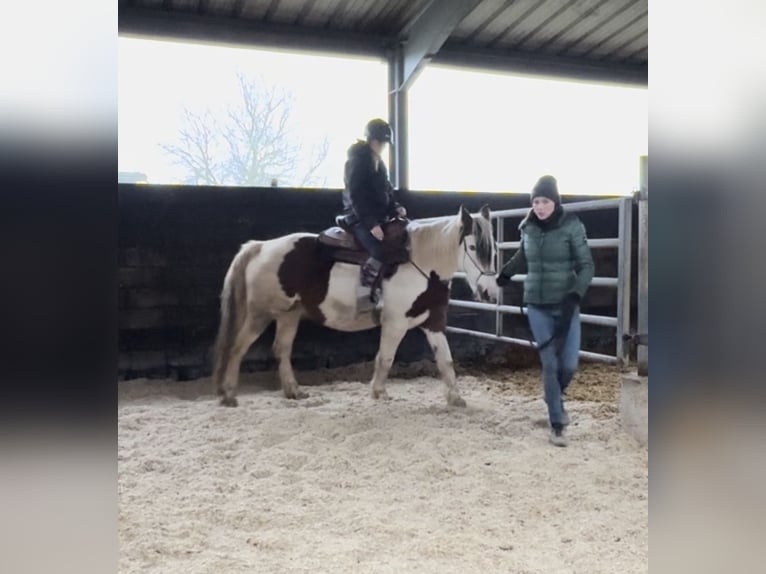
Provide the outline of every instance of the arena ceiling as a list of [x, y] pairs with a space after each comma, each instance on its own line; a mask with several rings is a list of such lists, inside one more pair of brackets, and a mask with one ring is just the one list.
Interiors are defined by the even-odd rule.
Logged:
[[646, 85], [648, 74], [648, 0], [119, 0], [119, 32], [123, 34], [274, 48], [322, 51], [389, 58], [400, 49], [403, 61], [402, 80], [404, 88], [412, 81], [424, 64], [430, 62], [524, 73], [631, 84]]

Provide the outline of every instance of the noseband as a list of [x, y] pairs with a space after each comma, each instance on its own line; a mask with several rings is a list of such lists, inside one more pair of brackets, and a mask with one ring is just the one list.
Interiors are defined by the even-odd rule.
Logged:
[[467, 248], [466, 242], [463, 240], [464, 252], [464, 261], [466, 256], [473, 264], [479, 272], [480, 276], [495, 276], [495, 272], [488, 271], [484, 271], [483, 269], [470, 254]]

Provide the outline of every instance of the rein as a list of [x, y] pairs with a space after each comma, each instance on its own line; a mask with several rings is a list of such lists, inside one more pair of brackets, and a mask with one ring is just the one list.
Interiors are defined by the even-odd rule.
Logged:
[[[468, 250], [464, 239], [460, 241], [463, 245], [464, 251], [463, 262], [467, 257], [478, 271], [480, 276], [495, 276], [495, 272], [488, 271], [484, 271], [483, 269], [476, 261], [471, 255]], [[429, 279], [429, 276], [423, 271], [421, 267], [416, 264], [410, 257], [407, 262], [413, 265], [424, 278]], [[466, 263], [463, 263], [464, 268]]]
[[[468, 251], [465, 241], [461, 241], [463, 245], [464, 249], [464, 262], [466, 256], [476, 268], [479, 272], [480, 276], [495, 276], [495, 273], [490, 271], [484, 271], [482, 267], [475, 260]], [[414, 266], [421, 274], [424, 278], [428, 279], [428, 275], [411, 259], [407, 261]]]
[[418, 266], [411, 258], [407, 261], [411, 264], [420, 272], [422, 276], [428, 280], [429, 278], [427, 274], [422, 270], [420, 266]]

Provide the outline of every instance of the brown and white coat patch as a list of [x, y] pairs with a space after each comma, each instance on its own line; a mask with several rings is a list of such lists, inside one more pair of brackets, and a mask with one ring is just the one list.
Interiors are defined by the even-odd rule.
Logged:
[[[213, 379], [225, 405], [234, 407], [239, 364], [247, 349], [264, 331], [271, 321], [277, 321], [274, 350], [279, 362], [279, 376], [287, 398], [300, 398], [306, 394], [299, 389], [290, 362], [292, 344], [301, 318], [307, 318], [338, 330], [359, 331], [381, 324], [381, 340], [372, 383], [373, 397], [387, 397], [384, 384], [398, 345], [407, 330], [419, 326], [426, 333], [447, 389], [447, 402], [452, 405], [465, 405], [457, 390], [449, 347], [445, 335], [450, 290], [449, 281], [457, 270], [465, 271], [467, 280], [474, 294], [484, 297], [488, 290], [477, 288], [478, 282], [494, 272], [490, 256], [495, 252], [488, 212], [472, 216], [462, 207], [456, 216], [412, 221], [408, 226], [411, 262], [403, 263], [383, 281], [383, 306], [380, 312], [356, 313], [356, 304], [360, 266], [334, 260], [313, 234], [297, 233], [266, 241], [252, 241], [245, 244], [230, 266], [222, 290], [221, 320]], [[467, 260], [472, 262], [472, 269], [464, 268]]]

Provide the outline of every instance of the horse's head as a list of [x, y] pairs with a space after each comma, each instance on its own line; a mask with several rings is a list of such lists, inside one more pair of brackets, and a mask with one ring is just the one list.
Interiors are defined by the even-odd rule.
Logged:
[[497, 302], [498, 288], [495, 280], [496, 276], [496, 245], [493, 233], [493, 229], [490, 219], [490, 207], [486, 205], [480, 209], [479, 213], [472, 215], [461, 205], [459, 216], [462, 224], [461, 240], [462, 246], [460, 257], [460, 270], [465, 272], [467, 281], [476, 299], [483, 301]]

